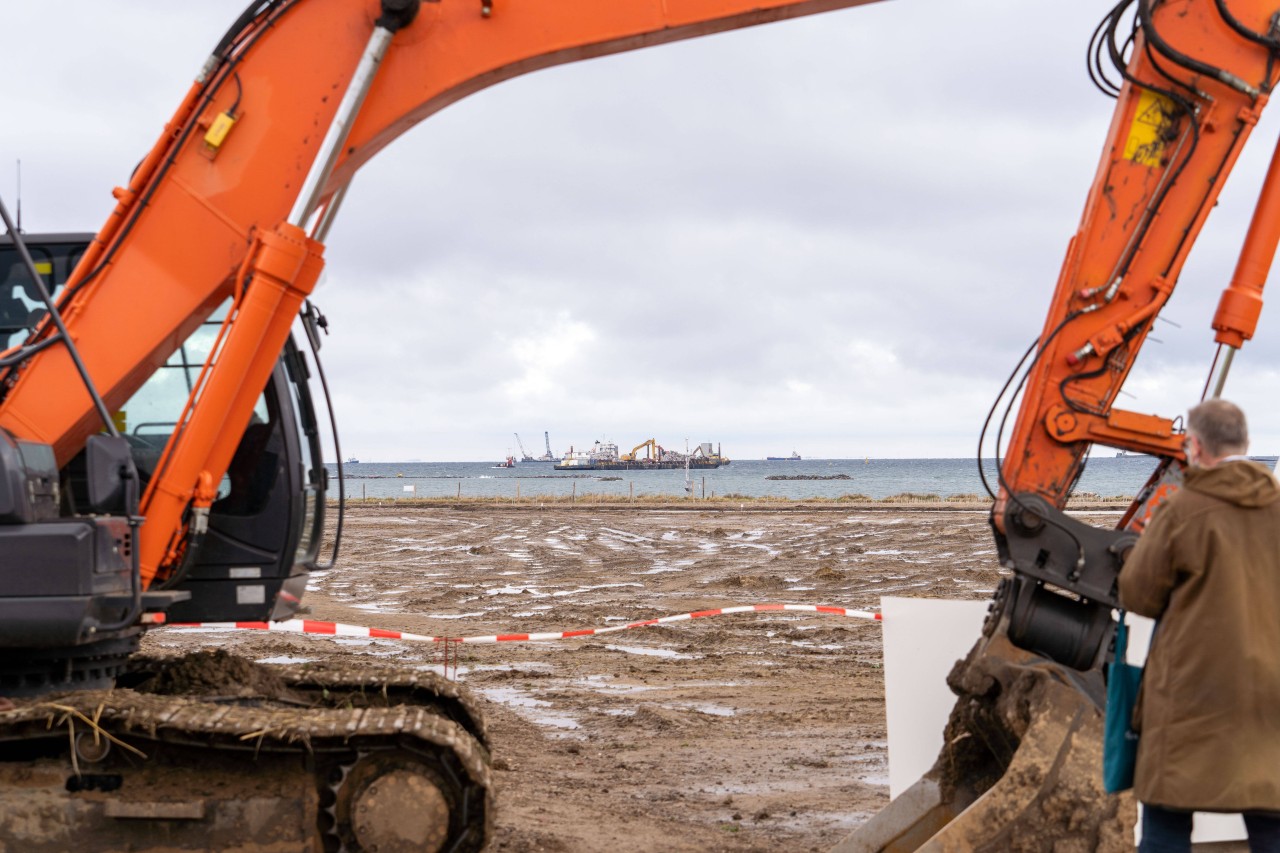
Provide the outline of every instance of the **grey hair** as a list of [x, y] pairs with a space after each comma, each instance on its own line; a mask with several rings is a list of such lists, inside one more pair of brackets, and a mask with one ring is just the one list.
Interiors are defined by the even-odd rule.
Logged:
[[1231, 402], [1221, 399], [1210, 399], [1190, 409], [1187, 418], [1187, 430], [1198, 438], [1209, 455], [1218, 457], [1245, 452], [1249, 442], [1246, 418], [1242, 410]]

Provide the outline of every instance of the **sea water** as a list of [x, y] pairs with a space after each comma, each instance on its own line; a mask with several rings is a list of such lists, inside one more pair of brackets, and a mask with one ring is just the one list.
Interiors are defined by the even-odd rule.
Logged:
[[[884, 459], [880, 458], [785, 461], [736, 460], [721, 468], [686, 472], [682, 469], [647, 471], [554, 471], [551, 463], [519, 463], [513, 468], [496, 468], [492, 462], [463, 462], [347, 463], [342, 468], [348, 498], [398, 499], [420, 497], [514, 497], [606, 495], [615, 497], [686, 496], [686, 481], [696, 498], [725, 496], [835, 499], [852, 494], [877, 499], [908, 493], [946, 497], [974, 494], [985, 500], [987, 495], [975, 459]], [[1148, 479], [1157, 461], [1149, 456], [1095, 456], [1089, 460], [1075, 491], [1107, 497], [1134, 495]], [[988, 458], [982, 465], [989, 487], [997, 489], [996, 462]], [[337, 468], [330, 462], [331, 497], [336, 496]], [[796, 475], [826, 479], [768, 479]]]

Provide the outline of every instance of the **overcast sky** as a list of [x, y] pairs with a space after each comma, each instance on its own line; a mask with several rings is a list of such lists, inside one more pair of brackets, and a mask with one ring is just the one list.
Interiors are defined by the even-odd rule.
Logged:
[[[323, 353], [340, 421], [343, 453], [369, 461], [496, 459], [516, 450], [513, 433], [537, 456], [547, 429], [556, 454], [605, 438], [627, 449], [652, 436], [667, 447], [712, 440], [737, 459], [798, 452], [807, 457], [971, 457], [984, 416], [1009, 371], [1041, 326], [1068, 240], [1076, 228], [1114, 104], [1094, 89], [1085, 71], [1086, 42], [1108, 4], [988, 0], [892, 0], [882, 3], [537, 72], [478, 93], [412, 129], [359, 173], [328, 242], [326, 276], [315, 298], [332, 325]], [[4, 122], [0, 126], [0, 193], [12, 203], [15, 159], [22, 159], [24, 228], [30, 232], [98, 229], [112, 205], [111, 194], [153, 142], [209, 51], [243, 6], [243, 0], [193, 3], [74, 0], [59, 4], [6, 4], [0, 42]], [[1233, 265], [1280, 122], [1273, 113], [1260, 124], [1183, 274], [1179, 289], [1146, 348], [1120, 402], [1126, 408], [1173, 417], [1197, 400], [1214, 348], [1208, 322]], [[1240, 357], [1227, 391], [1252, 415], [1255, 453], [1280, 453], [1280, 352], [1270, 308]]]

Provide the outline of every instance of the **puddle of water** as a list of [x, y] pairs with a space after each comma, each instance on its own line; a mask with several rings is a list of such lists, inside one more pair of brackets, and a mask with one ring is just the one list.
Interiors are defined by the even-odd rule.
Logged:
[[605, 675], [589, 675], [584, 678], [578, 679], [572, 683], [586, 688], [614, 694], [628, 694], [641, 693], [661, 689], [655, 686], [643, 685], [610, 683], [606, 680], [613, 677]]
[[699, 656], [680, 653], [667, 649], [658, 648], [626, 646], [606, 644], [605, 648], [610, 650], [645, 656], [650, 656], [682, 660], [695, 659]]
[[549, 593], [541, 592], [532, 587], [519, 587], [507, 585], [509, 586], [499, 587], [484, 590], [485, 594], [490, 596], [503, 595], [522, 595], [526, 594], [538, 598], [550, 597]]
[[545, 707], [551, 707], [551, 702], [533, 697], [518, 688], [506, 687], [483, 687], [476, 690], [492, 701], [514, 707], [536, 708]]
[[600, 531], [617, 537], [632, 544], [646, 543], [650, 541], [650, 538], [636, 534], [605, 527], [601, 527]]
[[776, 549], [766, 545], [744, 542], [730, 544], [730, 548], [748, 548], [761, 550], [771, 556], [777, 556], [780, 552]]
[[704, 703], [685, 703], [683, 704], [664, 704], [662, 707], [678, 710], [684, 709], [691, 710], [708, 715], [720, 717], [732, 717], [737, 715], [736, 709], [724, 706]]
[[303, 664], [313, 662], [314, 658], [292, 656], [290, 655], [279, 655], [275, 656], [257, 659], [256, 663], [267, 664]]
[[636, 587], [643, 588], [644, 584], [637, 582], [629, 582], [625, 583], [612, 583], [595, 585], [582, 587], [572, 590], [564, 590], [555, 592], [551, 595], [558, 597], [573, 595], [593, 590], [626, 587]]
[[555, 669], [552, 665], [535, 662], [529, 662], [518, 664], [486, 664], [476, 665], [470, 668], [473, 671], [532, 672], [536, 672], [551, 671]]
[[634, 573], [638, 575], [652, 575], [664, 573], [680, 572], [682, 569], [660, 562], [655, 562], [655, 567], [645, 571]]
[[545, 725], [555, 728], [573, 730], [581, 727], [579, 722], [567, 713], [548, 710], [552, 707], [552, 703], [531, 696], [517, 688], [503, 687], [489, 687], [476, 690], [491, 701], [527, 711], [531, 709], [537, 709], [534, 713], [521, 713], [525, 718], [536, 724]]

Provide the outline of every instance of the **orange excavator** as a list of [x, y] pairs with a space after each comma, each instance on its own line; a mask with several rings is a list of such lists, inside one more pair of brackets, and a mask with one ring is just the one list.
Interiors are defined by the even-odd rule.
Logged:
[[[209, 685], [197, 667], [135, 655], [141, 633], [168, 620], [262, 620], [294, 614], [318, 555], [327, 487], [309, 381], [319, 364], [290, 338], [297, 319], [315, 351], [324, 320], [307, 300], [322, 269], [323, 239], [358, 168], [405, 130], [455, 101], [499, 81], [554, 65], [857, 4], [859, 0], [648, 0], [632, 3], [533, 3], [515, 0], [254, 0], [223, 37], [95, 236], [24, 240], [0, 205], [11, 238], [0, 250], [9, 287], [0, 298], [6, 349], [0, 353], [0, 697], [0, 848], [62, 850], [90, 837], [99, 849], [482, 849], [494, 819], [484, 722], [463, 689], [417, 673], [240, 667], [233, 688]], [[1119, 410], [1113, 404], [1276, 80], [1280, 37], [1272, 7], [1255, 0], [1119, 0], [1096, 32], [1094, 74], [1118, 105], [1080, 229], [1070, 245], [1043, 331], [1004, 389], [1021, 402], [1006, 444], [1000, 419], [994, 441], [1002, 449], [991, 520], [1006, 578], [997, 592], [983, 637], [950, 677], [959, 698], [937, 767], [840, 849], [1007, 849], [1010, 839], [1068, 840], [1081, 850], [1122, 843], [1124, 813], [1097, 782], [1102, 665], [1109, 653], [1117, 571], [1152, 505], [1176, 485], [1183, 455], [1176, 421]], [[1223, 351], [1208, 387], [1220, 390], [1233, 351], [1254, 333], [1263, 283], [1280, 235], [1280, 166], [1272, 164], [1236, 273], [1212, 322]], [[1093, 444], [1156, 454], [1162, 462], [1117, 530], [1091, 528], [1062, 511]]]

